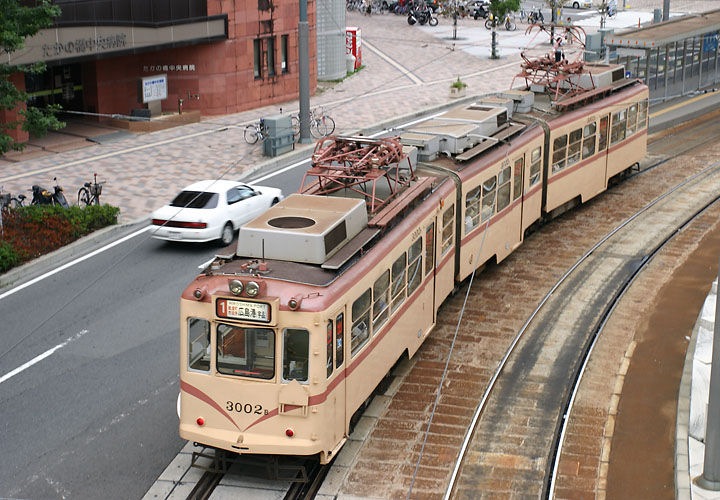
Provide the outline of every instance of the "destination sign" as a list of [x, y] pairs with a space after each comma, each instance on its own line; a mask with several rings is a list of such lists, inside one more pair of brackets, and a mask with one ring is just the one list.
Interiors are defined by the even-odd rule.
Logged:
[[270, 304], [261, 302], [254, 302], [242, 300], [219, 298], [216, 302], [216, 313], [218, 317], [266, 323], [270, 323]]

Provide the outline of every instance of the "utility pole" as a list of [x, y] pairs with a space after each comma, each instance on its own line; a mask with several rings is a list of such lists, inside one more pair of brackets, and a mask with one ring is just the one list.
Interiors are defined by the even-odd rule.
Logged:
[[299, 110], [300, 132], [299, 142], [302, 144], [307, 144], [311, 143], [310, 134], [310, 116], [309, 93], [309, 26], [307, 18], [307, 0], [299, 0], [298, 48], [299, 56], [298, 60], [299, 66]]
[[695, 484], [706, 490], [715, 491], [720, 491], [720, 426], [717, 418], [720, 413], [720, 368], [720, 297], [717, 297], [716, 304], [712, 359], [712, 366], [710, 378], [709, 397], [706, 420], [704, 462], [702, 475], [695, 478]]

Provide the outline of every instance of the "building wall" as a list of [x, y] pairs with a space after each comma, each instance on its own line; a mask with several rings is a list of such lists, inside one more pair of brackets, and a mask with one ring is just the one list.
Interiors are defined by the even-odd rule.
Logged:
[[[18, 107], [13, 110], [6, 111], [0, 110], [0, 123], [6, 124], [18, 120], [19, 116], [18, 111], [26, 109], [26, 103], [21, 103]], [[26, 142], [29, 138], [29, 134], [21, 129], [19, 125], [13, 129], [5, 129], [5, 130], [15, 142]], [[25, 91], [25, 86], [24, 73], [15, 73], [9, 77], [10, 82], [16, 86], [21, 91]]]
[[[297, 99], [299, 90], [297, 31], [299, 5], [297, 0], [268, 2], [269, 9], [260, 11], [257, 6], [265, 0], [208, 0], [208, 15], [228, 14], [228, 40], [224, 41], [98, 60], [94, 63], [95, 89], [89, 77], [85, 82], [85, 108], [94, 107], [98, 113], [130, 114], [132, 109], [146, 107], [138, 100], [137, 81], [139, 77], [166, 73], [168, 77], [168, 98], [162, 102], [163, 111], [177, 111], [179, 99], [183, 99], [183, 110], [200, 110], [203, 115], [227, 114]], [[265, 78], [254, 78], [254, 39], [275, 36], [275, 76], [267, 76], [267, 66], [263, 67]], [[312, 93], [316, 89], [317, 77], [315, 22], [315, 0], [308, 3], [308, 18], [310, 26], [310, 88]], [[288, 71], [283, 73], [280, 66], [281, 35], [288, 35]], [[91, 76], [92, 68], [83, 73]]]

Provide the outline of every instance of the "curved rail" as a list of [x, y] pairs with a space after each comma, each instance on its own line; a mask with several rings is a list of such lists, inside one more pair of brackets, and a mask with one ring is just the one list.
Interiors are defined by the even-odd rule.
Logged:
[[485, 391], [482, 396], [474, 414], [462, 444], [443, 499], [449, 500], [458, 477], [458, 473], [465, 456], [467, 449], [480, 417], [485, 409], [486, 403], [506, 365], [508, 360], [530, 324], [553, 294], [581, 264], [585, 261], [601, 246], [609, 239], [626, 226], [658, 203], [697, 178], [720, 166], [720, 160], [686, 179], [648, 204], [604, 236], [589, 250], [573, 264], [567, 272], [561, 277], [544, 297], [517, 333], [492, 376]]

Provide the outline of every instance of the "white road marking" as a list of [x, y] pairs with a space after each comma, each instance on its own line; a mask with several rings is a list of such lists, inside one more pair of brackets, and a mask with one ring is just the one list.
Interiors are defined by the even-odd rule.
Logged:
[[53, 354], [70, 343], [80, 338], [88, 332], [87, 330], [83, 330], [69, 338], [64, 342], [52, 348], [5, 375], [0, 378], [0, 384], [6, 381], [34, 365]]
[[7, 292], [0, 294], [0, 300], [1, 300], [19, 291], [32, 285], [68, 268], [101, 253], [134, 237], [152, 228], [148, 226], [113, 242], [90, 253], [63, 265], [51, 271], [7, 291]]

